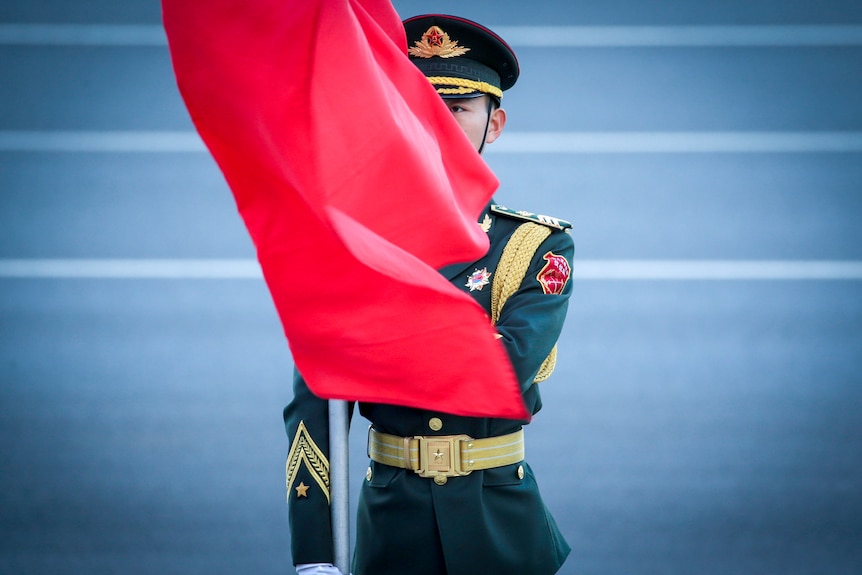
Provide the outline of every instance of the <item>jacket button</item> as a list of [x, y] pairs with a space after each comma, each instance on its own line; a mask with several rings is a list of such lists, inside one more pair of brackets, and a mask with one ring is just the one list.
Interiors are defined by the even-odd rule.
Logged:
[[372, 479], [372, 468], [369, 466], [366, 471], [366, 480], [369, 481]]
[[443, 475], [435, 475], [434, 477], [434, 481], [437, 485], [441, 485], [441, 486], [446, 484], [448, 480], [447, 476]]
[[434, 431], [439, 431], [443, 428], [443, 423], [441, 419], [435, 417], [430, 419], [428, 424], [430, 429]]
[[520, 480], [523, 480], [525, 476], [525, 471], [523, 465], [519, 465], [518, 469], [517, 470], [517, 475]]

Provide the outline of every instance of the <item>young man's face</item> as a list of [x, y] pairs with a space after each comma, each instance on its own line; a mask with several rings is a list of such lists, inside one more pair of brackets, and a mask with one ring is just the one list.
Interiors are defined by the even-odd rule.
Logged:
[[[477, 151], [481, 149], [483, 138], [487, 144], [495, 141], [503, 129], [506, 119], [506, 112], [501, 108], [492, 109], [489, 123], [488, 114], [489, 96], [480, 96], [482, 97], [459, 99], [444, 99], [445, 103], [464, 132]], [[488, 129], [487, 136], [485, 135], [486, 125]]]

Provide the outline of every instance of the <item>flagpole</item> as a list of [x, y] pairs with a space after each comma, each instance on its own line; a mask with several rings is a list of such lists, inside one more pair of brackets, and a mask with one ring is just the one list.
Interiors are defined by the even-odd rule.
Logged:
[[331, 483], [330, 487], [331, 499], [331, 518], [335, 566], [345, 575], [350, 574], [350, 552], [349, 505], [348, 474], [349, 459], [348, 438], [348, 402], [339, 400], [329, 400], [330, 475]]

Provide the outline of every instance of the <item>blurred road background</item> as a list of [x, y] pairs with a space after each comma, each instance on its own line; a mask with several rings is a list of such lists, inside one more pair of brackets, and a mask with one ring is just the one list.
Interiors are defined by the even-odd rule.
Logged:
[[[639, 574], [862, 574], [862, 118], [862, 4], [855, 1], [725, 0], [721, 2], [668, 0], [403, 2], [394, 2], [403, 17], [425, 12], [455, 13], [490, 25], [514, 44], [524, 74], [504, 101], [511, 123], [486, 157], [503, 182], [497, 199], [509, 206], [573, 220], [575, 290], [556, 375], [544, 384], [545, 408], [528, 430], [528, 454], [549, 505], [574, 550], [561, 573], [582, 575]], [[155, 0], [0, 0], [0, 574], [291, 573], [283, 478], [286, 449], [280, 409], [290, 400], [291, 359], [263, 281], [256, 277], [251, 246], [220, 173], [197, 141], [176, 89]], [[354, 495], [364, 473], [364, 421], [356, 418], [351, 440]]]

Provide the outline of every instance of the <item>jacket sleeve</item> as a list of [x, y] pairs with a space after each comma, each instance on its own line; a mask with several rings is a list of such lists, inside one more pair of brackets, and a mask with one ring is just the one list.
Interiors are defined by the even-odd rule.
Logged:
[[301, 375], [295, 371], [293, 385], [294, 396], [283, 412], [286, 433], [291, 442], [286, 464], [286, 484], [293, 564], [333, 563], [333, 546], [331, 532], [330, 503], [329, 428], [328, 402], [315, 396], [309, 389]]
[[562, 329], [572, 288], [569, 273], [565, 277], [565, 284], [561, 287], [544, 285], [540, 278], [547, 276], [547, 267], [556, 256], [565, 258], [567, 273], [570, 269], [575, 249], [570, 234], [563, 232], [553, 232], [537, 249], [519, 289], [505, 302], [496, 325], [512, 363], [523, 393], [530, 388], [539, 369], [557, 341]]

